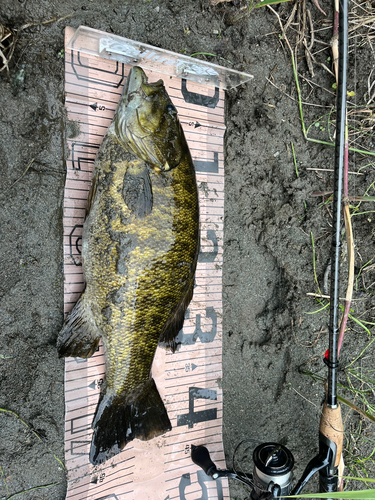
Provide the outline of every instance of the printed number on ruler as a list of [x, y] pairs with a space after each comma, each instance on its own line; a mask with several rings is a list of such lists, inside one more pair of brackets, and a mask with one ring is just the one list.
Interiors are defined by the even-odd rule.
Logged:
[[[213, 96], [209, 96], [189, 91], [187, 88], [187, 83], [186, 79], [181, 79], [181, 92], [186, 103], [205, 107], [213, 109], [217, 106], [220, 98], [219, 92], [219, 88], [215, 86], [214, 94]], [[217, 152], [212, 152], [214, 157], [214, 161], [202, 160], [194, 160], [195, 169], [197, 172], [214, 173], [218, 173], [219, 169], [219, 160]], [[195, 121], [190, 121], [189, 126], [196, 128], [201, 126], [199, 122]]]
[[90, 104], [90, 109], [91, 107], [94, 111], [101, 110], [99, 111], [103, 111], [107, 108], [103, 105], [98, 105], [98, 103], [93, 103], [95, 104]]
[[[194, 410], [194, 402], [200, 399], [217, 400], [217, 391], [211, 389], [207, 389], [196, 387], [189, 387], [189, 408], [188, 413], [177, 415], [177, 426], [182, 426], [186, 425], [191, 428], [198, 423], [217, 419], [217, 408], [213, 408], [197, 411]], [[199, 339], [201, 343], [214, 342], [217, 331], [217, 314], [215, 310], [211, 305], [205, 308], [205, 316], [210, 319], [212, 323], [211, 329], [207, 332], [202, 331], [201, 326], [201, 314], [196, 314], [195, 321], [195, 331], [191, 334], [184, 334], [182, 329], [176, 340], [183, 345], [192, 345]], [[184, 98], [185, 102], [211, 108], [215, 108], [219, 101], [219, 90], [216, 86], [213, 96], [207, 96], [188, 91], [186, 80], [181, 80], [181, 91]], [[206, 252], [200, 252], [199, 257], [199, 262], [206, 263], [214, 262], [217, 256], [219, 247], [216, 232], [213, 229], [207, 230], [207, 240], [211, 241], [213, 245], [213, 250]], [[217, 173], [219, 165], [218, 153], [213, 151], [214, 161], [194, 161], [195, 167], [197, 172]], [[206, 483], [212, 481], [203, 471], [199, 470], [196, 474], [198, 483], [201, 489], [199, 500], [208, 500], [208, 491]], [[182, 474], [179, 485], [179, 490], [180, 500], [186, 500], [187, 488], [192, 485], [192, 481], [190, 473]], [[215, 482], [217, 497], [218, 500], [223, 500], [223, 492], [220, 480]], [[197, 366], [192, 363], [185, 363], [185, 372], [193, 371]], [[199, 122], [195, 121], [190, 121], [188, 126], [196, 128], [201, 126]], [[184, 450], [185, 454], [190, 453], [190, 448], [187, 444]], [[190, 316], [190, 310], [188, 309], [185, 316], [188, 320]]]
[[217, 408], [212, 408], [198, 411], [194, 412], [194, 401], [200, 399], [206, 399], [214, 401], [218, 400], [217, 399], [217, 391], [211, 389], [207, 389], [195, 387], [189, 387], [189, 410], [187, 414], [177, 415], [177, 426], [181, 426], [188, 425], [188, 428], [193, 428], [194, 424], [200, 423], [206, 421], [215, 420], [217, 417]]
[[91, 481], [89, 481], [93, 484], [96, 484], [103, 483], [105, 479], [106, 475], [104, 471], [101, 472], [97, 474], [95, 474], [91, 476]]
[[[201, 488], [200, 497], [195, 497], [196, 500], [208, 500], [208, 492], [207, 483], [212, 483], [212, 487], [216, 487], [217, 497], [218, 500], [223, 500], [223, 491], [221, 481], [220, 479], [216, 480], [213, 480], [205, 474], [203, 470], [198, 470], [196, 474], [198, 482]], [[182, 474], [179, 485], [179, 490], [180, 500], [187, 500], [186, 495], [189, 493], [185, 490], [192, 485], [191, 475], [190, 473]], [[211, 493], [211, 498], [213, 498]]]
[[[202, 331], [201, 326], [201, 314], [197, 313], [195, 316], [195, 331], [191, 334], [185, 334], [182, 329], [179, 333], [176, 339], [177, 344], [181, 343], [181, 345], [192, 345], [199, 339], [201, 343], [209, 343], [214, 341], [216, 336], [217, 330], [217, 314], [213, 306], [209, 306], [205, 308], [205, 313], [206, 317], [210, 319], [212, 323], [211, 329], [208, 331]], [[190, 319], [190, 311], [188, 308], [185, 314], [185, 319]]]
[[218, 239], [215, 230], [209, 229], [205, 232], [207, 232], [207, 240], [211, 241], [213, 245], [213, 251], [203, 252], [202, 253], [201, 249], [198, 257], [198, 261], [202, 263], [209, 263], [214, 262], [218, 254]]
[[193, 104], [205, 107], [211, 108], [215, 108], [218, 103], [220, 98], [219, 91], [219, 87], [215, 87], [214, 94], [213, 96], [209, 96], [193, 92], [187, 90], [187, 80], [182, 78], [181, 83], [181, 91], [183, 96], [186, 103]]

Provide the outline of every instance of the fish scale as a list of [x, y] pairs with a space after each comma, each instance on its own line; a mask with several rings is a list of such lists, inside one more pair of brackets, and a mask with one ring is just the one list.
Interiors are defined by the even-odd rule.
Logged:
[[106, 360], [106, 375], [93, 423], [94, 433], [90, 456], [92, 463], [100, 463], [119, 452], [133, 438], [148, 439], [166, 432], [171, 426], [167, 413], [150, 373], [152, 363], [158, 343], [164, 342], [175, 348], [174, 340], [182, 326], [186, 309], [192, 297], [199, 246], [199, 218], [198, 195], [193, 162], [175, 109], [161, 81], [150, 84], [141, 68], [132, 69], [114, 118], [99, 150], [95, 164], [82, 240], [83, 269], [86, 288], [59, 335], [58, 348], [61, 355], [89, 357], [102, 337]]

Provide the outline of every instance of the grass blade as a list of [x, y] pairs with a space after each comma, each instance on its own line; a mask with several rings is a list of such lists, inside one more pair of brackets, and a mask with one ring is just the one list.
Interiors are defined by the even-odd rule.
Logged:
[[254, 8], [258, 8], [263, 6], [274, 5], [280, 3], [284, 3], [291, 0], [262, 0], [252, 7]]
[[310, 493], [298, 495], [293, 495], [286, 497], [282, 498], [311, 498], [342, 499], [365, 500], [375, 500], [375, 489], [369, 489], [367, 490], [353, 491], [349, 491], [322, 493], [315, 493], [317, 494]]

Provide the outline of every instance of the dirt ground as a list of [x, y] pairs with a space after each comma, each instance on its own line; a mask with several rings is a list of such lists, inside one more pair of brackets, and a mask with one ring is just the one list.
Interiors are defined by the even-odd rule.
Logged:
[[[316, 276], [323, 294], [330, 249], [331, 204], [327, 196], [311, 197], [311, 192], [330, 192], [333, 174], [323, 170], [333, 168], [334, 150], [329, 146], [304, 140], [290, 55], [281, 35], [276, 15], [265, 7], [232, 24], [231, 19], [244, 3], [236, 1], [211, 6], [209, 0], [60, 0], [1, 0], [0, 23], [15, 30], [27, 23], [36, 23], [20, 32], [8, 73], [0, 73], [0, 238], [1, 244], [0, 291], [0, 499], [7, 499], [22, 491], [21, 499], [65, 499], [66, 481], [63, 467], [64, 411], [64, 360], [58, 358], [55, 341], [63, 320], [62, 209], [66, 157], [64, 91], [64, 27], [84, 25], [188, 55], [199, 52], [217, 54], [200, 58], [255, 75], [253, 81], [227, 92], [225, 156], [225, 199], [223, 387], [224, 391], [224, 444], [229, 467], [235, 446], [245, 439], [254, 440], [242, 445], [236, 457], [236, 467], [251, 471], [251, 452], [256, 442], [277, 441], [291, 449], [296, 462], [295, 474], [298, 478], [309, 459], [317, 453], [319, 416], [324, 395], [324, 384], [304, 374], [303, 370], [325, 377], [324, 353], [327, 348], [328, 308], [311, 315], [323, 306], [305, 293], [318, 291], [314, 276], [314, 248]], [[362, 203], [353, 218], [356, 259], [353, 317], [373, 323], [375, 306], [373, 262], [375, 237], [373, 203]], [[334, 77], [319, 64], [314, 64], [314, 78], [309, 72], [304, 52], [300, 47], [297, 58], [305, 119], [311, 137], [330, 142], [328, 119], [334, 120]], [[361, 109], [369, 102], [374, 55], [370, 41], [351, 37], [349, 85], [351, 103]], [[368, 421], [344, 406], [346, 435], [345, 450], [350, 473], [359, 474], [356, 459], [368, 456], [374, 447], [374, 429]], [[370, 342], [369, 332], [352, 320], [343, 345], [339, 382], [353, 389], [340, 392], [364, 408], [355, 390], [369, 387], [351, 376], [346, 367]], [[332, 58], [330, 49], [332, 6], [324, 3], [327, 18], [313, 4], [306, 0], [314, 28], [315, 60], [331, 68]], [[350, 170], [364, 174], [350, 176], [350, 195], [374, 195], [374, 165], [370, 156], [350, 152]], [[363, 113], [356, 117], [354, 135], [356, 149], [374, 150], [371, 115]], [[373, 349], [372, 345], [350, 368], [371, 376]], [[294, 2], [274, 6], [284, 25], [291, 14]], [[238, 500], [250, 497], [246, 488], [231, 483], [231, 498]], [[291, 44], [296, 43], [297, 17], [301, 15], [303, 0], [288, 31]], [[343, 244], [342, 283], [346, 279], [347, 259]], [[65, 20], [45, 24], [41, 22], [70, 15]], [[311, 30], [306, 20], [306, 41], [311, 42]], [[374, 395], [370, 391], [366, 398], [374, 405]]]

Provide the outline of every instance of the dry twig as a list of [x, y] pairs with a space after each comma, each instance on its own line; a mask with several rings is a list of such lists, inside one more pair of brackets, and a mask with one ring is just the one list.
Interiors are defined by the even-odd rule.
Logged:
[[11, 29], [5, 26], [0, 23], [0, 63], [2, 60], [2, 66], [0, 66], [0, 72], [6, 70], [9, 77], [9, 63], [13, 56], [16, 45], [18, 38], [20, 32], [30, 27], [60, 22], [61, 21], [72, 16], [73, 12], [67, 15], [60, 18], [55, 17], [51, 19], [45, 21], [39, 22], [32, 22], [24, 24], [20, 28], [16, 29]]

